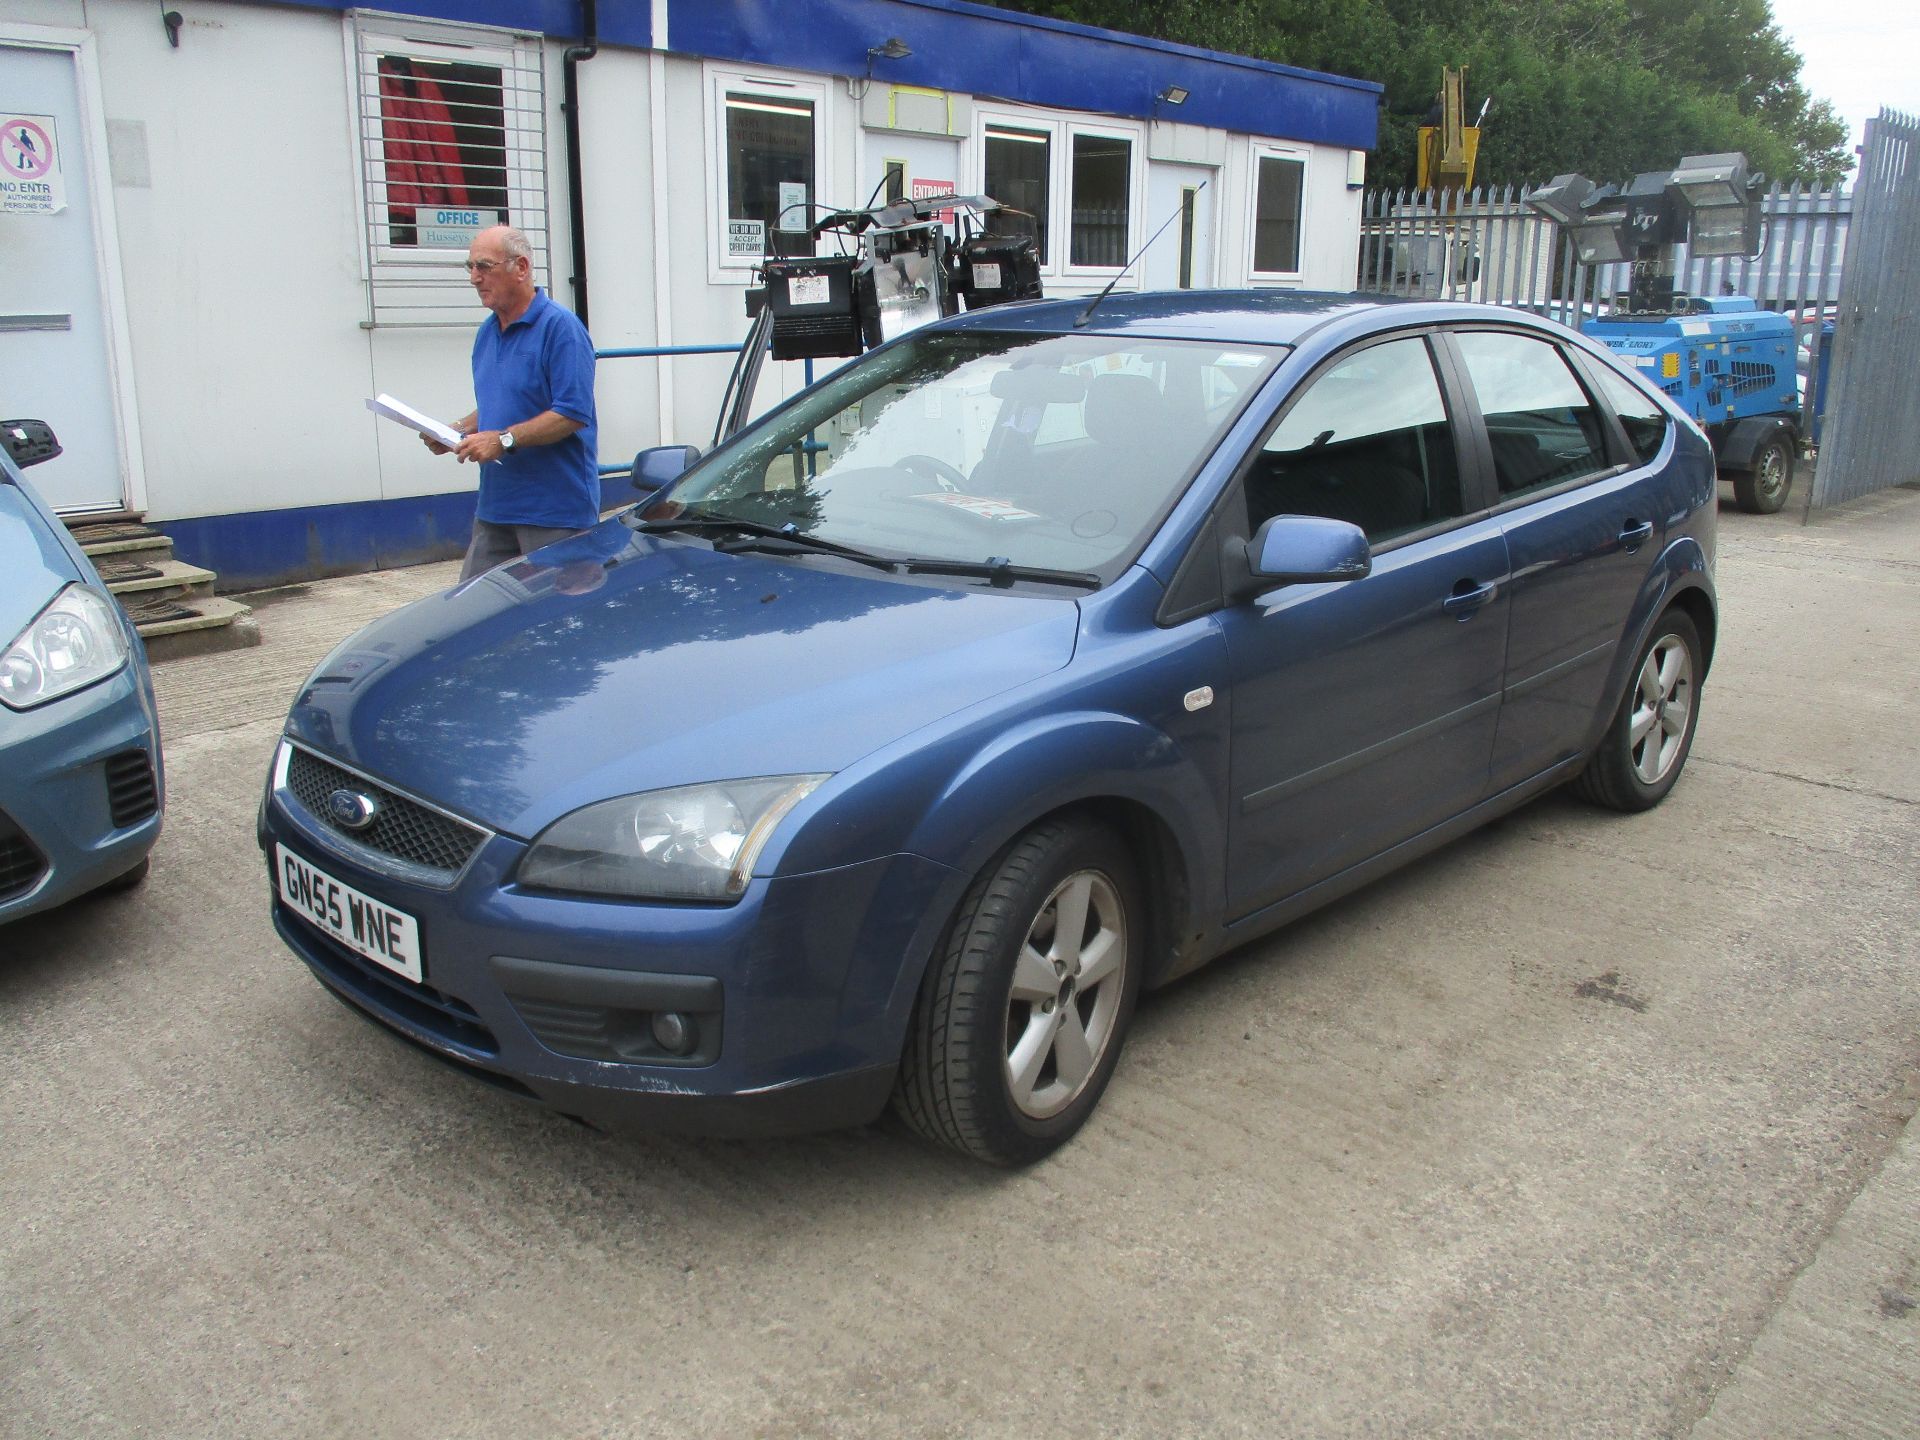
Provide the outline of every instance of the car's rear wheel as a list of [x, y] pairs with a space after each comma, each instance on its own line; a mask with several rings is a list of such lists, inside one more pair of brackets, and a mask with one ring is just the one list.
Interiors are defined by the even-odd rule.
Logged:
[[1127, 850], [1108, 829], [1069, 818], [1044, 822], [1021, 835], [971, 885], [923, 982], [910, 1027], [894, 1098], [895, 1111], [925, 1137], [990, 1163], [1021, 1166], [1043, 1157], [1070, 1139], [1096, 1106], [1115, 1067], [1138, 993], [1144, 931], [1137, 870]]
[[1676, 783], [1686, 761], [1697, 724], [1703, 664], [1698, 630], [1686, 613], [1673, 608], [1663, 615], [1640, 653], [1620, 707], [1576, 787], [1585, 798], [1612, 809], [1629, 812], [1645, 810], [1660, 802]]
[[1777, 437], [1764, 443], [1754, 454], [1749, 471], [1733, 473], [1736, 503], [1744, 511], [1751, 513], [1776, 513], [1784, 506], [1790, 490], [1793, 470], [1793, 450], [1787, 440]]

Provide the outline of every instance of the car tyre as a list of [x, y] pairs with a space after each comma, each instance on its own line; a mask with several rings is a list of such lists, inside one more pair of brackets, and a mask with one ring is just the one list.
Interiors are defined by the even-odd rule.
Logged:
[[970, 886], [923, 980], [912, 1018], [893, 1101], [896, 1112], [921, 1136], [1002, 1167], [1033, 1163], [1071, 1139], [1097, 1105], [1117, 1062], [1138, 995], [1145, 931], [1137, 867], [1113, 832], [1082, 820], [1064, 817], [1034, 826], [1001, 852]]
[[1758, 448], [1752, 457], [1750, 470], [1733, 474], [1736, 504], [1747, 513], [1765, 514], [1776, 513], [1782, 509], [1790, 491], [1794, 466], [1793, 447], [1784, 439], [1777, 436]]
[[1637, 657], [1627, 691], [1614, 718], [1574, 788], [1588, 801], [1622, 812], [1641, 812], [1661, 802], [1677, 781], [1688, 756], [1697, 723], [1703, 673], [1702, 650], [1696, 626], [1684, 612], [1672, 608], [1663, 615]]

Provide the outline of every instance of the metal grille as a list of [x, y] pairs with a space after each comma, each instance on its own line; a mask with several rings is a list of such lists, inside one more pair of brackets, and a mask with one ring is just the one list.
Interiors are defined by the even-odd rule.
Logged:
[[363, 11], [351, 12], [358, 139], [368, 282], [368, 325], [382, 326], [474, 325], [477, 307], [463, 267], [472, 233], [502, 221], [519, 227], [532, 242], [535, 282], [550, 289], [550, 221], [547, 195], [543, 50], [540, 36]]
[[105, 765], [105, 778], [111, 818], [116, 829], [137, 824], [152, 816], [160, 808], [156, 780], [150, 758], [144, 751], [134, 750], [110, 756]]
[[46, 871], [46, 859], [5, 812], [0, 810], [0, 901], [11, 900], [31, 889]]
[[1920, 118], [1885, 110], [1868, 122], [1855, 190], [1857, 218], [1840, 290], [1823, 449], [1809, 497], [1810, 507], [1837, 504], [1920, 478], [1920, 410], [1912, 404], [1913, 338], [1920, 321]]
[[[452, 876], [461, 870], [485, 838], [483, 831], [453, 820], [409, 798], [295, 747], [289, 758], [286, 786], [316, 821], [347, 843]], [[343, 788], [374, 797], [380, 808], [371, 826], [355, 833], [338, 827], [328, 813], [327, 798], [334, 790]]]

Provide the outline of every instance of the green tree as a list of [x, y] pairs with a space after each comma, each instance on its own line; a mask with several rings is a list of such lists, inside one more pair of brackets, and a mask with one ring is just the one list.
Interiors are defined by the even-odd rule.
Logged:
[[1411, 183], [1416, 133], [1447, 66], [1467, 65], [1470, 118], [1491, 98], [1475, 180], [1493, 185], [1536, 181], [1569, 169], [1612, 180], [1673, 165], [1683, 154], [1741, 150], [1753, 166], [1783, 180], [1837, 181], [1851, 166], [1846, 130], [1827, 102], [1813, 99], [1800, 82], [1801, 59], [1773, 22], [1769, 0], [993, 0], [1004, 7], [1381, 82], [1387, 95], [1371, 171], [1377, 184]]

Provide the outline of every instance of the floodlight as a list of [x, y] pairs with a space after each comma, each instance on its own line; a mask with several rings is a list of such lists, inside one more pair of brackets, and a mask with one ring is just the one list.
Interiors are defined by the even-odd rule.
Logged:
[[1688, 208], [1745, 206], [1748, 199], [1748, 174], [1745, 155], [1737, 152], [1685, 157], [1671, 174], [1668, 184], [1677, 193]]
[[924, 251], [908, 249], [875, 260], [862, 274], [862, 300], [871, 299], [865, 306], [869, 343], [883, 343], [943, 317], [946, 278], [938, 257], [931, 249]]
[[1596, 193], [1593, 183], [1577, 173], [1557, 175], [1550, 181], [1527, 196], [1526, 204], [1561, 226], [1573, 226], [1581, 223], [1581, 206]]
[[1760, 190], [1765, 177], [1748, 174], [1744, 154], [1732, 153], [1686, 157], [1672, 174], [1669, 188], [1687, 214], [1690, 253], [1697, 256], [1744, 256], [1758, 252], [1760, 239]]
[[859, 356], [865, 348], [855, 279], [860, 257], [850, 255], [811, 258], [771, 259], [765, 262], [766, 296], [774, 315], [770, 354], [777, 360]]
[[964, 298], [969, 311], [1011, 301], [1040, 298], [1042, 294], [1037, 248], [1033, 237], [1025, 235], [983, 235], [972, 236], [957, 249], [954, 266], [955, 288]]
[[1190, 92], [1187, 88], [1174, 84], [1170, 84], [1157, 93], [1156, 100], [1171, 106], [1179, 106], [1184, 104], [1189, 97]]

